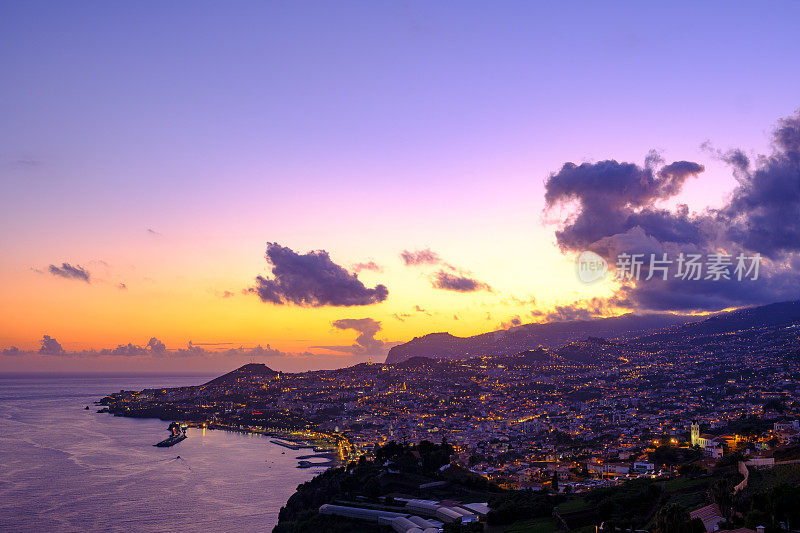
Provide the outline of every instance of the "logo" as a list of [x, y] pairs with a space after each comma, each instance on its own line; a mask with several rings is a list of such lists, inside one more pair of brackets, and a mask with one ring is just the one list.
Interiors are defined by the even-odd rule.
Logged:
[[580, 253], [576, 261], [577, 274], [579, 279], [585, 283], [591, 283], [597, 280], [604, 278], [608, 270], [608, 263], [603, 257], [591, 251], [586, 250]]

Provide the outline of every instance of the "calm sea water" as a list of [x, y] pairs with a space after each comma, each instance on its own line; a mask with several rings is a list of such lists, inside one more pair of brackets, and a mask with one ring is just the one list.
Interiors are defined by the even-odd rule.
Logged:
[[113, 391], [201, 384], [211, 377], [128, 376], [124, 377], [0, 377], [0, 531], [138, 531], [272, 531], [279, 510], [298, 485], [320, 472], [323, 468], [297, 469], [297, 458], [310, 450], [292, 451], [272, 444], [267, 437], [189, 428], [187, 439], [172, 448], [157, 448], [151, 445], [167, 437], [167, 421], [125, 418], [97, 413], [92, 402]]

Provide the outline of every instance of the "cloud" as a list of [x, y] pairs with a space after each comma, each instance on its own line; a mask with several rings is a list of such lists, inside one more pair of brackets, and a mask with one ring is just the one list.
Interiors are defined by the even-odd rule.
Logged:
[[383, 267], [382, 267], [373, 261], [365, 262], [357, 263], [352, 266], [352, 271], [357, 274], [365, 270], [379, 272], [383, 272]]
[[98, 351], [99, 355], [129, 356], [149, 355], [149, 351], [144, 347], [129, 343], [125, 345], [119, 345], [115, 348], [111, 349], [105, 349]]
[[507, 322], [501, 322], [501, 328], [504, 329], [510, 329], [514, 327], [520, 326], [522, 324], [522, 320], [519, 315], [517, 315], [513, 317]]
[[[298, 353], [289, 353], [274, 349], [268, 344], [266, 346], [258, 345], [254, 347], [238, 347], [225, 350], [207, 350], [203, 345], [219, 345], [232, 343], [217, 343], [193, 344], [190, 340], [187, 347], [170, 350], [159, 339], [152, 337], [144, 346], [131, 343], [121, 344], [113, 348], [105, 348], [97, 350], [88, 350], [67, 352], [52, 336], [44, 335], [40, 342], [41, 346], [37, 353], [45, 356], [56, 355], [62, 357], [198, 357], [211, 358], [226, 357], [246, 359], [271, 358], [290, 356], [310, 356], [315, 355], [308, 352]], [[24, 355], [32, 352], [23, 351], [16, 347], [11, 347], [0, 352], [3, 355]]]
[[546, 209], [550, 210], [557, 206], [576, 203], [578, 208], [561, 230], [556, 231], [557, 241], [562, 250], [583, 250], [603, 237], [624, 232], [638, 225], [650, 223], [654, 230], [660, 230], [666, 221], [665, 231], [671, 231], [678, 241], [696, 239], [696, 235], [690, 231], [694, 229], [684, 217], [675, 217], [673, 213], [652, 207], [655, 202], [667, 199], [678, 193], [686, 180], [703, 172], [704, 168], [701, 164], [685, 161], [678, 161], [659, 169], [653, 168], [660, 161], [652, 151], [643, 166], [611, 160], [583, 164], [565, 163], [559, 172], [551, 174], [545, 184]]
[[381, 329], [381, 322], [370, 318], [360, 318], [358, 319], [340, 319], [332, 322], [332, 326], [337, 329], [346, 330], [353, 330], [358, 332], [355, 343], [349, 346], [314, 346], [314, 348], [321, 348], [343, 353], [347, 353], [355, 355], [382, 355], [391, 347], [397, 344], [396, 342], [386, 342], [375, 337]]
[[221, 296], [224, 300], [225, 299], [235, 296], [235, 293], [231, 291], [227, 290], [224, 290]]
[[411, 251], [405, 250], [401, 252], [400, 256], [406, 266], [430, 265], [442, 263], [442, 260], [439, 255], [428, 248], [416, 251]]
[[401, 322], [405, 322], [406, 318], [409, 318], [411, 315], [407, 313], [403, 313], [397, 314], [399, 313], [394, 313], [392, 316], [397, 320]]
[[147, 233], [148, 233], [155, 236], [160, 236], [163, 235], [159, 232], [150, 228], [147, 228]]
[[732, 256], [763, 254], [758, 280], [688, 280], [674, 277], [622, 282], [610, 304], [637, 310], [679, 311], [712, 310], [800, 298], [800, 275], [797, 268], [800, 251], [800, 114], [779, 121], [772, 135], [772, 154], [750, 160], [740, 149], [716, 154], [731, 167], [738, 184], [722, 208], [693, 213], [683, 204], [669, 210], [656, 204], [678, 194], [686, 180], [701, 173], [704, 166], [694, 162], [680, 161], [667, 165], [652, 151], [641, 165], [610, 160], [578, 165], [569, 162], [547, 179], [545, 186], [546, 212], [551, 213], [558, 207], [572, 210], [556, 231], [556, 242], [564, 253], [591, 250], [601, 255], [613, 266], [620, 253], [643, 253], [648, 261], [651, 254], [664, 255], [674, 261], [682, 254], [699, 254], [706, 258], [711, 254], [722, 253]]
[[119, 282], [117, 287], [118, 289], [123, 290], [127, 290], [127, 286], [125, 283], [121, 282]]
[[428, 316], [432, 316], [432, 314], [425, 309], [418, 305], [415, 305], [414, 308], [415, 311], [419, 313], [425, 314]]
[[447, 272], [443, 270], [439, 270], [435, 275], [432, 284], [433, 288], [458, 292], [474, 292], [483, 290], [488, 291], [492, 291], [491, 287], [487, 284], [462, 274], [455, 274]]
[[23, 157], [9, 161], [8, 164], [14, 167], [21, 168], [31, 168], [38, 167], [42, 165], [42, 161], [38, 159], [32, 158]]
[[40, 342], [41, 345], [38, 353], [45, 355], [61, 355], [66, 353], [58, 341], [48, 335], [44, 335]]
[[587, 320], [607, 316], [613, 314], [613, 309], [608, 299], [594, 297], [587, 300], [580, 300], [567, 305], [556, 305], [552, 311], [544, 313], [538, 310], [531, 313], [534, 316], [541, 316], [543, 313], [548, 322], [553, 322], [583, 320]]
[[153, 354], [162, 354], [166, 353], [166, 348], [165, 344], [158, 339], [153, 337], [148, 341], [147, 346]]
[[722, 211], [722, 215], [729, 224], [727, 235], [730, 239], [740, 242], [746, 248], [775, 259], [800, 250], [800, 110], [796, 115], [780, 120], [772, 135], [773, 151], [771, 155], [760, 157], [753, 168], [747, 158], [741, 151], [735, 150], [728, 153], [726, 160], [733, 166], [739, 183], [729, 203]]
[[269, 279], [259, 275], [256, 279], [256, 286], [249, 290], [256, 293], [262, 301], [278, 305], [289, 304], [314, 307], [325, 306], [355, 306], [375, 304], [384, 301], [388, 295], [388, 290], [385, 285], [380, 284], [368, 289], [358, 278], [356, 274], [351, 274], [342, 267], [332, 262], [327, 251], [322, 250], [314, 251], [301, 255], [288, 248], [275, 243], [267, 243], [266, 259], [272, 266], [273, 279]]
[[304, 352], [300, 354], [292, 354], [276, 349], [271, 348], [269, 344], [265, 346], [258, 345], [251, 348], [237, 347], [239, 348], [232, 348], [222, 352], [226, 356], [230, 357], [263, 358], [272, 358], [285, 357], [295, 355], [315, 355], [308, 352]]
[[74, 279], [84, 281], [89, 284], [90, 280], [90, 273], [85, 269], [79, 265], [74, 266], [65, 262], [59, 267], [52, 264], [48, 267], [49, 272], [55, 276], [70, 279]]
[[504, 299], [500, 302], [504, 305], [525, 306], [533, 306], [537, 304], [536, 298], [532, 295], [527, 298], [522, 299], [512, 295], [508, 299]]

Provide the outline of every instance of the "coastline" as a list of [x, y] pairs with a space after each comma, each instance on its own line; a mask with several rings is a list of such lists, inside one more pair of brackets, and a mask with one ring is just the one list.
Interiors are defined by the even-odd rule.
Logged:
[[[326, 440], [318, 434], [307, 431], [278, 431], [249, 426], [243, 426], [213, 422], [182, 421], [189, 427], [194, 429], [211, 430], [256, 435], [271, 438], [271, 443], [293, 451], [310, 450], [315, 452], [295, 457], [298, 463], [296, 468], [333, 468], [339, 466], [343, 463], [341, 456], [337, 451], [337, 447]], [[166, 421], [181, 421], [176, 419], [166, 420], [160, 417], [144, 417], [130, 416], [120, 412], [111, 410], [105, 407], [97, 411], [97, 414], [107, 414], [117, 417], [152, 419]], [[325, 462], [313, 462], [308, 459], [325, 459]], [[103, 404], [98, 401], [94, 401], [96, 406]]]

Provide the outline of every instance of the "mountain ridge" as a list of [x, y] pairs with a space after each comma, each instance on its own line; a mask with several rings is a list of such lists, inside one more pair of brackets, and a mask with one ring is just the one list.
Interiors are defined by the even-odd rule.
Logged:
[[658, 334], [679, 335], [702, 333], [713, 333], [757, 326], [772, 326], [800, 322], [800, 301], [787, 301], [717, 313], [710, 316], [676, 315], [668, 313], [637, 315], [630, 313], [616, 317], [559, 322], [525, 324], [508, 330], [499, 330], [467, 337], [458, 337], [446, 332], [437, 332], [418, 337], [390, 349], [385, 364], [395, 364], [413, 357], [421, 357], [447, 359], [468, 359], [473, 357], [510, 355], [538, 348], [556, 349], [591, 337], [624, 339]]

